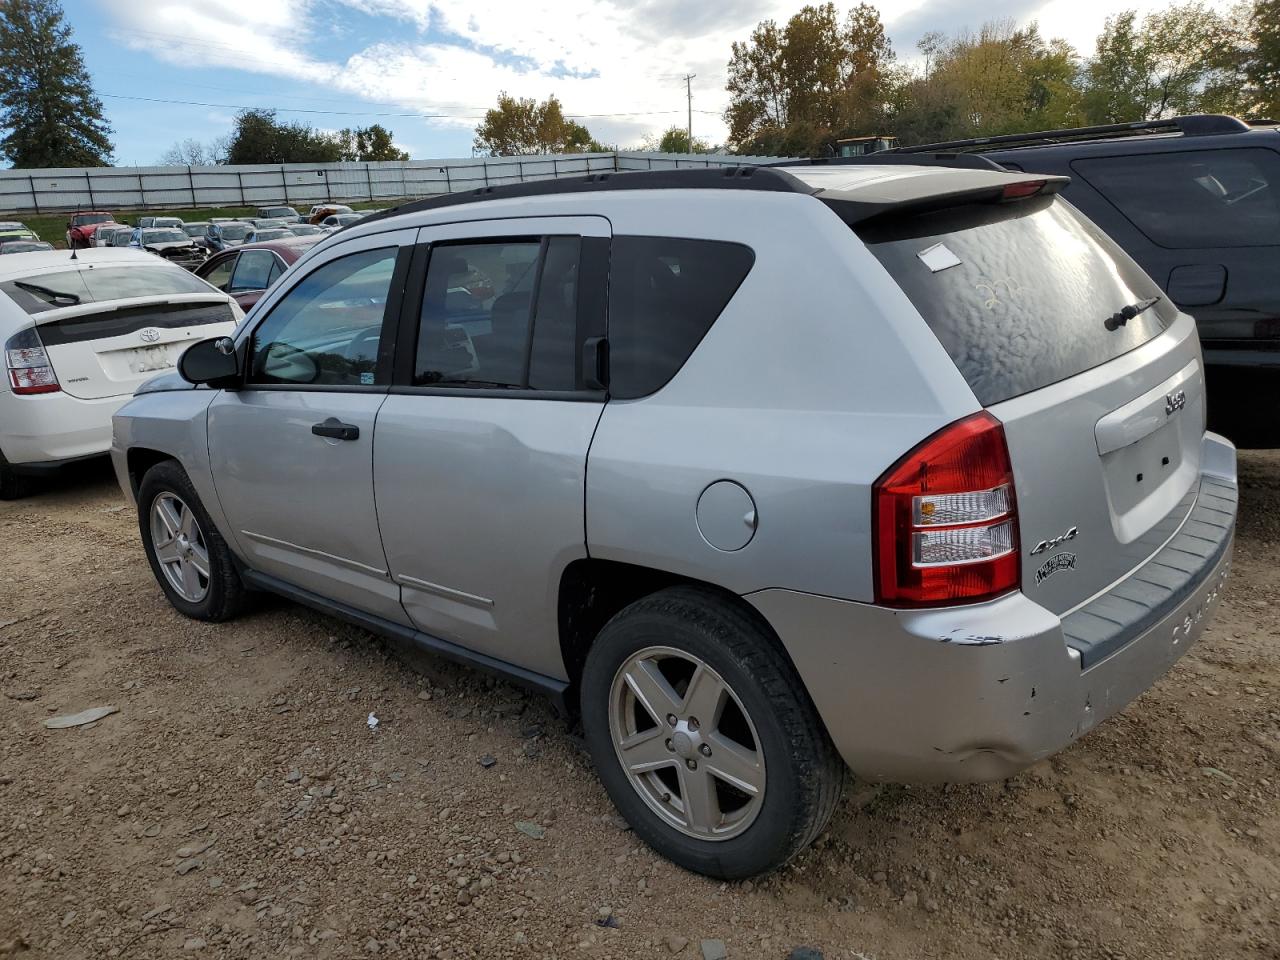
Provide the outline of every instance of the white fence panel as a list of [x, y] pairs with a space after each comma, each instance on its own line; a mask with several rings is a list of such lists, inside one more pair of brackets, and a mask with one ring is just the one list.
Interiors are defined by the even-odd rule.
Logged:
[[781, 158], [625, 152], [321, 164], [266, 164], [219, 166], [0, 170], [0, 214], [67, 212], [88, 209], [114, 210], [253, 206], [285, 203], [307, 207], [324, 202], [394, 201], [469, 191], [479, 188], [597, 173], [768, 163]]

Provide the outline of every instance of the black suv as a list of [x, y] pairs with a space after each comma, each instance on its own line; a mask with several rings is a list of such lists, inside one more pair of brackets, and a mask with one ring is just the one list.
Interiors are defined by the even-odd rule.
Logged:
[[1199, 115], [1163, 120], [991, 137], [902, 148], [895, 153], [932, 152], [979, 153], [1009, 169], [1069, 176], [1073, 179], [1063, 194], [1125, 249], [1183, 310], [1196, 318], [1206, 364], [1218, 367], [1280, 367], [1280, 126], [1270, 120], [1248, 123], [1229, 116]]

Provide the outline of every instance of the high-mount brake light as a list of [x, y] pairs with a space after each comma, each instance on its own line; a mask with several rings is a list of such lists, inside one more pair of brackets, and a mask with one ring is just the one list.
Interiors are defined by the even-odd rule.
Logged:
[[1021, 579], [1018, 552], [1019, 536], [1013, 473], [1002, 424], [989, 413], [981, 412], [951, 425], [928, 438], [889, 469], [876, 483], [873, 492], [876, 600], [879, 604], [901, 607], [922, 607], [981, 601], [1017, 588]]
[[1001, 199], [1005, 201], [1032, 197], [1038, 195], [1046, 185], [1046, 180], [1032, 180], [1009, 183], [1004, 186]]
[[57, 392], [61, 390], [55, 371], [49, 361], [43, 344], [34, 328], [28, 328], [12, 336], [5, 344], [5, 362], [10, 390], [17, 395], [31, 395]]

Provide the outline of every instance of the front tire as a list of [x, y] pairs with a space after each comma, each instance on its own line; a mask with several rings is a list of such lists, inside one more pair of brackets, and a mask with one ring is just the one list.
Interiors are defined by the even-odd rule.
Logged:
[[692, 871], [730, 881], [777, 869], [809, 844], [828, 823], [839, 797], [845, 770], [797, 674], [766, 627], [730, 600], [702, 588], [679, 587], [664, 590], [631, 604], [607, 623], [588, 652], [581, 685], [583, 725], [588, 746], [606, 791], [635, 831], [663, 856]]
[[233, 563], [231, 552], [209, 517], [186, 473], [175, 460], [160, 462], [147, 471], [139, 487], [138, 500], [139, 527], [146, 554], [156, 579], [169, 601], [179, 612], [192, 619], [213, 622], [231, 619], [243, 608], [246, 592]]

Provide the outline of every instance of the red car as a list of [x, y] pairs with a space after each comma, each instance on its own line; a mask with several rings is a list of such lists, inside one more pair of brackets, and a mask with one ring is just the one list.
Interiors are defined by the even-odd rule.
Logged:
[[93, 246], [96, 231], [102, 225], [116, 222], [113, 214], [105, 211], [78, 211], [68, 220], [66, 238], [67, 246], [72, 249], [85, 248]]
[[244, 311], [248, 311], [284, 271], [326, 235], [322, 234], [295, 237], [249, 244], [228, 249], [212, 256], [194, 271], [202, 279], [233, 297]]

